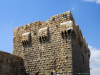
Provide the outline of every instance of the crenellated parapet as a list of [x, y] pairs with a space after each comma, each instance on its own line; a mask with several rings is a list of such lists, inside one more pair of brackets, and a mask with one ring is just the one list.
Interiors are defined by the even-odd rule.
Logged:
[[37, 36], [39, 39], [41, 41], [49, 38], [48, 35], [49, 35], [49, 31], [51, 28], [56, 26], [60, 32], [61, 35], [66, 36], [67, 34], [67, 37], [70, 33], [71, 31], [73, 35], [71, 36], [75, 39], [76, 38], [78, 38], [79, 45], [82, 46], [82, 44], [87, 47], [86, 42], [85, 42], [83, 37], [82, 35], [81, 28], [80, 30], [79, 25], [75, 25], [75, 21], [71, 12], [72, 11], [66, 11], [68, 12], [64, 12], [59, 15], [55, 15], [49, 18], [51, 19], [46, 21], [47, 22], [43, 21], [36, 21], [32, 23], [27, 24], [23, 26], [18, 27], [14, 29], [14, 38], [13, 36], [14, 41], [12, 42], [15, 42], [15, 39], [18, 38], [20, 39], [16, 40], [16, 42], [22, 42], [22, 45], [26, 43], [27, 44], [31, 43], [30, 42], [30, 38], [33, 36]]

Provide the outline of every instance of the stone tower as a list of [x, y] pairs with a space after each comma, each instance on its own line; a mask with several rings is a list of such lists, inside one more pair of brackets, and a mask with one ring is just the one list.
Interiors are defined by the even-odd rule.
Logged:
[[51, 19], [46, 21], [38, 21], [21, 26], [14, 29], [13, 46], [13, 54], [16, 55], [21, 56], [24, 60], [24, 66], [26, 70], [27, 74], [32, 75], [55, 75], [55, 73], [59, 75], [76, 75], [79, 73], [81, 73], [81, 75], [84, 73], [84, 75], [88, 75], [85, 73], [89, 73], [87, 74], [90, 75], [89, 62], [90, 55], [90, 51], [88, 47], [88, 45], [85, 40], [85, 37], [82, 36], [82, 33], [78, 25], [75, 25], [75, 21], [73, 17], [73, 16], [70, 11], [66, 11], [68, 12], [64, 12], [59, 15], [55, 15], [49, 18]]

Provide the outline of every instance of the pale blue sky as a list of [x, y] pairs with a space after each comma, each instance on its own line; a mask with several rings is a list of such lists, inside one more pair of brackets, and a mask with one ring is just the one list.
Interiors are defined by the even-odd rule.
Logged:
[[50, 16], [56, 15], [67, 11], [70, 10], [72, 12], [73, 16], [75, 18], [75, 22], [77, 25], [78, 23], [83, 35], [84, 37], [85, 35], [86, 41], [91, 46], [93, 47], [91, 48], [97, 48], [95, 49], [100, 50], [100, 39], [99, 41], [100, 36], [99, 31], [100, 33], [100, 0], [68, 0], [0, 0], [0, 50], [7, 52], [12, 53], [13, 47], [13, 38], [14, 28], [17, 27], [30, 23], [34, 22], [38, 20], [42, 21], [50, 19]]

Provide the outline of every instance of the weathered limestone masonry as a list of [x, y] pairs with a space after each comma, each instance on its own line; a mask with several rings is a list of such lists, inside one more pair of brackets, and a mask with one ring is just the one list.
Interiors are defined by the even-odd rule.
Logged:
[[[85, 37], [84, 39], [78, 25], [75, 25], [75, 21], [73, 17], [73, 16], [70, 11], [68, 11], [58, 15], [53, 16], [49, 19], [51, 20], [43, 21], [38, 21], [21, 26], [14, 29], [13, 46], [13, 54], [16, 55], [20, 56], [23, 58], [24, 62], [24, 64], [27, 74], [32, 75], [53, 75], [52, 72], [56, 72], [56, 74], [60, 74], [61, 75], [65, 74], [70, 75], [76, 75], [76, 73], [86, 73], [90, 73], [89, 66], [90, 51], [86, 42], [85, 41]], [[87, 74], [83, 74], [86, 75], [88, 75]], [[91, 74], [88, 74], [89, 75]]]
[[23, 59], [20, 57], [9, 53], [0, 51], [0, 75], [25, 75], [25, 70], [23, 62]]

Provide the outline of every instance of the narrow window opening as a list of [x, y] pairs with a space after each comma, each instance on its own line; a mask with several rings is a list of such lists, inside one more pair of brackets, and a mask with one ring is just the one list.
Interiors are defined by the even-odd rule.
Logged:
[[44, 40], [42, 35], [42, 37], [42, 43]]
[[53, 72], [51, 72], [51, 75], [53, 75]]
[[36, 33], [33, 34], [36, 35]]
[[24, 39], [24, 45], [26, 45], [26, 41]]
[[65, 37], [67, 37], [67, 32], [65, 30]]
[[72, 30], [68, 30], [68, 35], [70, 35], [71, 31]]
[[68, 43], [66, 40], [66, 45]]
[[25, 42], [23, 42], [23, 45], [25, 45]]
[[62, 39], [64, 35], [62, 31]]
[[44, 37], [44, 42], [45, 40], [45, 35]]
[[82, 53], [83, 64], [84, 64], [84, 55]]
[[53, 18], [53, 21], [55, 21], [55, 18]]
[[44, 42], [44, 37], [42, 38], [43, 40]]
[[27, 41], [25, 41], [25, 45], [27, 45]]
[[38, 75], [40, 73], [38, 72], [34, 75]]
[[41, 43], [41, 36], [39, 39]]
[[25, 40], [25, 45], [27, 45], [26, 41]]

